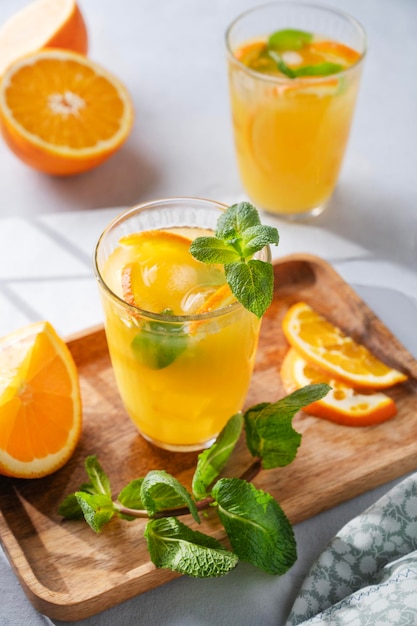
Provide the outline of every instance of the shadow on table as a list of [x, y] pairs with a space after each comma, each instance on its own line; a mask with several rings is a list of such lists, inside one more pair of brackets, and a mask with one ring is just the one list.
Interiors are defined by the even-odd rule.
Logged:
[[71, 202], [75, 210], [112, 207], [117, 206], [130, 206], [137, 203], [146, 196], [148, 191], [156, 185], [158, 178], [158, 170], [144, 155], [127, 145], [98, 167], [85, 173], [71, 177], [48, 177], [47, 181], [51, 197], [57, 194]]
[[317, 227], [325, 229], [353, 242], [368, 250], [376, 256], [405, 266], [409, 269], [417, 270], [417, 215], [411, 204], [411, 198], [405, 195], [401, 197], [401, 191], [394, 197], [377, 188], [371, 188], [367, 186], [356, 186], [340, 183], [326, 211], [312, 223]]

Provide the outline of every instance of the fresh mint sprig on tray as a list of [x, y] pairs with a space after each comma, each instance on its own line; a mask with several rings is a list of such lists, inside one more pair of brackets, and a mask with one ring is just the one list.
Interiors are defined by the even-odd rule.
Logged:
[[274, 276], [272, 265], [268, 262], [253, 258], [254, 255], [268, 245], [273, 244], [278, 245], [279, 235], [276, 228], [262, 224], [256, 208], [248, 202], [242, 202], [229, 207], [218, 219], [214, 237], [198, 237], [190, 244], [190, 252], [197, 260], [207, 263], [224, 265], [226, 280], [233, 294], [240, 303], [260, 319], [272, 301]]
[[[296, 560], [296, 544], [292, 526], [279, 504], [270, 494], [258, 489], [250, 482], [262, 468], [270, 469], [287, 465], [294, 459], [301, 441], [301, 436], [292, 426], [292, 418], [303, 407], [324, 397], [331, 388], [325, 384], [313, 384], [305, 387], [276, 402], [255, 405], [242, 414], [232, 416], [213, 445], [199, 455], [193, 478], [191, 493], [173, 476], [162, 470], [151, 470], [144, 477], [134, 479], [113, 499], [110, 481], [95, 455], [86, 458], [85, 467], [89, 480], [74, 493], [67, 496], [59, 508], [59, 514], [70, 519], [84, 519], [97, 534], [114, 516], [130, 521], [140, 518], [148, 518], [144, 533], [151, 559], [156, 566], [194, 577], [214, 577], [223, 575], [234, 568], [239, 561], [245, 561], [270, 574], [280, 575], [286, 572]], [[232, 550], [227, 549], [219, 540], [193, 529], [182, 522], [177, 517], [188, 515], [200, 524], [200, 512], [210, 507], [215, 509], [228, 537]], [[240, 478], [220, 477], [245, 427], [246, 445], [255, 460]]]

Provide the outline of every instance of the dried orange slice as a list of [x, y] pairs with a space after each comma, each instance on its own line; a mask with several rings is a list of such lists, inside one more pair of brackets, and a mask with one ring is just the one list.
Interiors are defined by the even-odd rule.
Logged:
[[0, 119], [4, 138], [15, 154], [27, 164], [41, 171], [55, 175], [69, 175], [79, 173], [97, 166], [119, 149], [129, 135], [133, 122], [133, 109], [127, 89], [106, 70], [80, 54], [66, 50], [46, 49], [28, 55], [12, 64], [4, 74], [0, 86]]
[[384, 389], [406, 380], [407, 376], [401, 372], [388, 366], [375, 357], [366, 347], [357, 343], [302, 301], [290, 307], [284, 317], [282, 327], [287, 340], [303, 358], [319, 367], [332, 376], [358, 389]]
[[46, 47], [63, 48], [86, 54], [88, 47], [88, 36], [85, 22], [78, 6], [74, 0], [37, 0], [16, 13], [5, 22], [0, 30], [0, 77], [9, 65], [21, 57]]
[[340, 424], [350, 426], [371, 426], [389, 420], [397, 414], [397, 408], [393, 399], [381, 392], [360, 392], [331, 377], [320, 369], [308, 363], [300, 356], [294, 348], [290, 348], [283, 360], [280, 374], [287, 394], [306, 385], [316, 383], [328, 383], [333, 389], [322, 399], [302, 409], [307, 413]]
[[48, 322], [37, 322], [16, 331], [0, 339], [0, 474], [22, 478], [42, 477], [57, 470], [67, 462], [73, 453], [81, 433], [81, 403], [77, 370], [69, 349]]

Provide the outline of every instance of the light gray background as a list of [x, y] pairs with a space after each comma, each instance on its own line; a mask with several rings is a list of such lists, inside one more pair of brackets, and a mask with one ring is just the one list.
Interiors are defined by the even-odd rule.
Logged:
[[[231, 202], [244, 198], [235, 163], [231, 133], [224, 53], [224, 31], [229, 22], [242, 10], [261, 3], [255, 0], [79, 0], [90, 32], [90, 56], [125, 81], [135, 103], [136, 119], [133, 132], [122, 150], [98, 169], [77, 177], [65, 179], [47, 177], [24, 166], [0, 142], [0, 335], [41, 317], [49, 319], [63, 336], [92, 325], [102, 320], [91, 268], [91, 250], [102, 228], [121, 208], [148, 199], [170, 195], [196, 195]], [[417, 43], [415, 35], [417, 4], [414, 0], [334, 0], [331, 5], [350, 12], [363, 23], [369, 35], [369, 48], [353, 129], [338, 188], [327, 211], [312, 224], [296, 225], [265, 217], [280, 229], [281, 241], [276, 257], [292, 252], [311, 252], [327, 259], [370, 305], [413, 354], [417, 357], [417, 186], [416, 175]], [[184, 577], [80, 623], [86, 626], [145, 624], [152, 626], [254, 626], [282, 626], [309, 565], [338, 529], [390, 487], [391, 483], [295, 526], [299, 555], [296, 565], [283, 578], [270, 577], [244, 564], [223, 579], [194, 581]], [[0, 549], [0, 626], [15, 626], [51, 623], [31, 606]], [[0, 0], [0, 23], [27, 2], [21, 0]]]

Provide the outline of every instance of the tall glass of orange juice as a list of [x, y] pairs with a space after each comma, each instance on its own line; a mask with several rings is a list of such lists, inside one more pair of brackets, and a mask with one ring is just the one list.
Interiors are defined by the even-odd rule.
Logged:
[[[242, 408], [252, 374], [261, 320], [235, 300], [226, 282], [223, 266], [198, 262], [189, 252], [190, 243], [199, 235], [209, 236], [214, 233], [219, 215], [227, 208], [223, 205], [209, 200], [191, 198], [169, 198], [136, 206], [123, 213], [107, 226], [99, 240], [95, 252], [95, 269], [104, 310], [106, 336], [118, 388], [128, 414], [142, 435], [157, 446], [174, 451], [190, 451], [204, 448], [210, 445], [230, 417]], [[268, 246], [258, 253], [259, 259], [270, 261], [270, 252]]]
[[335, 188], [349, 136], [366, 48], [366, 35], [361, 25], [352, 17], [330, 8], [295, 2], [275, 2], [249, 10], [236, 19], [227, 30], [226, 39], [232, 119], [237, 160], [243, 186], [251, 200], [258, 206], [267, 211], [288, 219], [299, 220], [318, 215], [323, 211]]

